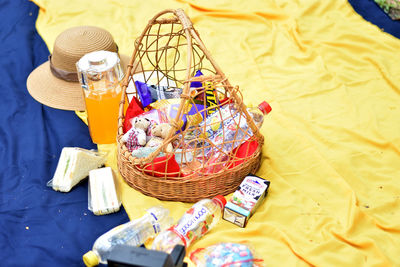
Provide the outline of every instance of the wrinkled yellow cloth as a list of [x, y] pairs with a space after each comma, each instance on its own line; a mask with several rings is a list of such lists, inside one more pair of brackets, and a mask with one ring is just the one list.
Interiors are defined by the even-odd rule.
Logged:
[[[246, 105], [255, 105], [266, 99], [274, 110], [266, 118], [261, 130], [266, 139], [261, 166], [256, 174], [271, 181], [269, 195], [244, 229], [222, 220], [216, 227], [189, 248], [188, 252], [220, 242], [249, 242], [267, 266], [400, 266], [400, 258], [400, 40], [383, 32], [377, 27], [363, 20], [345, 0], [283, 0], [279, 1], [269, 0], [230, 1], [226, 0], [167, 0], [163, 1], [111, 0], [84, 1], [78, 0], [34, 0], [41, 7], [36, 27], [51, 51], [56, 36], [69, 27], [81, 25], [97, 25], [111, 32], [119, 46], [121, 53], [131, 55], [135, 39], [140, 35], [150, 18], [163, 9], [182, 8], [189, 15], [207, 48], [232, 83], [241, 87]], [[165, 202], [140, 194], [120, 180], [123, 204], [131, 220], [139, 217], [146, 208], [160, 204], [168, 208], [176, 221], [192, 205], [175, 202]], [[110, 151], [108, 164], [117, 170], [115, 144], [98, 148]]]

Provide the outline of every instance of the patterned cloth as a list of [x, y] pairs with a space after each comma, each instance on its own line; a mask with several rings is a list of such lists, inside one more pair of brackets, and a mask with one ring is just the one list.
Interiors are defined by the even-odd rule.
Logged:
[[379, 7], [383, 9], [385, 13], [386, 13], [394, 20], [399, 20], [400, 18], [400, 0], [374, 0], [379, 6]]
[[137, 149], [142, 146], [145, 145], [145, 141], [144, 144], [140, 144], [143, 137], [146, 138], [146, 134], [142, 129], [138, 129], [134, 128], [136, 129], [131, 129], [127, 140], [126, 143], [126, 145], [129, 151], [132, 152], [132, 151]]
[[126, 145], [129, 151], [131, 152], [138, 149], [140, 147], [142, 147], [146, 145], [147, 141], [147, 137], [153, 136], [151, 131], [154, 125], [157, 125], [157, 122], [153, 120], [150, 120], [150, 124], [146, 131], [137, 128], [129, 130], [129, 134], [127, 139], [126, 141]]

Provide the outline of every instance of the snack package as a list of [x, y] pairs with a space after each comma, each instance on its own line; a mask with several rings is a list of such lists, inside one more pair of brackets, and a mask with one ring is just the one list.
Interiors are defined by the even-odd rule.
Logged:
[[182, 93], [182, 88], [171, 87], [167, 86], [152, 85], [144, 83], [139, 81], [135, 81], [135, 85], [143, 107], [146, 107], [152, 103], [158, 100], [175, 98], [179, 98]]
[[106, 161], [107, 154], [98, 152], [91, 150], [84, 149], [76, 147], [64, 147], [62, 150], [55, 173], [53, 177], [47, 184], [47, 186], [52, 187], [55, 191], [68, 192], [78, 183], [89, 175], [89, 171], [96, 169], [102, 166]]
[[[219, 100], [217, 98], [217, 93], [216, 88], [212, 82], [208, 81], [202, 82], [198, 81], [194, 81], [190, 83], [191, 95], [196, 95], [195, 98], [201, 102], [205, 101], [207, 107], [211, 107], [215, 106], [219, 104]], [[199, 70], [198, 70], [195, 75], [194, 77], [204, 76], [203, 75], [203, 73]], [[217, 110], [212, 108], [207, 111], [208, 114], [211, 114]], [[197, 91], [202, 91], [198, 94]]]
[[219, 243], [212, 245], [205, 248], [198, 249], [193, 252], [189, 256], [190, 260], [198, 267], [234, 267], [238, 266], [243, 267], [250, 267], [263, 266], [263, 260], [257, 256], [254, 250], [250, 248], [250, 246], [243, 243]]
[[[206, 116], [204, 110], [204, 106], [201, 104], [192, 103], [188, 101], [184, 105], [182, 113], [182, 118], [180, 126], [180, 130], [176, 131], [178, 132], [182, 131], [191, 126], [197, 125], [202, 122], [205, 116]], [[150, 106], [166, 114], [168, 121], [174, 120], [177, 114], [180, 105], [181, 99], [176, 97], [175, 99], [159, 100], [151, 104]]]
[[[133, 79], [129, 81], [128, 88], [127, 86], [126, 91], [128, 98], [128, 100], [130, 103], [132, 98], [135, 94], [139, 96], [140, 101], [143, 101], [140, 97], [140, 93], [137, 89], [135, 82], [136, 81], [149, 85], [157, 85], [163, 87], [172, 88], [176, 88], [177, 86], [175, 81], [167, 77], [163, 72], [154, 70], [152, 71], [138, 72], [132, 75]], [[149, 93], [148, 89], [146, 89], [146, 92]], [[143, 107], [147, 107], [144, 105], [143, 103]]]
[[117, 193], [115, 177], [111, 168], [109, 167], [105, 167], [89, 171], [89, 176], [88, 203], [88, 209], [96, 215], [103, 215], [113, 213], [119, 211], [121, 204]]
[[204, 92], [204, 96], [203, 96], [205, 99], [207, 107], [207, 115], [213, 114], [217, 109], [216, 110], [216, 106], [220, 104], [219, 99], [218, 101], [216, 89], [213, 83], [211, 82], [205, 82], [203, 83], [205, 91]]
[[[194, 88], [199, 88], [203, 86], [202, 83], [203, 82], [198, 81], [194, 81], [190, 83], [190, 89], [191, 87], [194, 91], [196, 89]], [[204, 74], [200, 71], [202, 70], [197, 70], [194, 77], [198, 77], [203, 75]]]
[[253, 175], [247, 175], [242, 182], [239, 187], [234, 193], [225, 206], [223, 215], [223, 219], [233, 223], [241, 227], [245, 227], [249, 219], [261, 203], [266, 196], [271, 182], [260, 177]]

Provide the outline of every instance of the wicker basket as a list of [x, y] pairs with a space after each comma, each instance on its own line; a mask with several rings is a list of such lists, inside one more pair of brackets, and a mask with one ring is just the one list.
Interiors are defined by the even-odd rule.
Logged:
[[[193, 202], [220, 194], [225, 195], [234, 191], [247, 174], [256, 172], [260, 164], [261, 150], [264, 140], [257, 127], [253, 118], [242, 101], [243, 97], [237, 86], [233, 87], [207, 50], [186, 14], [179, 8], [178, 10], [166, 10], [159, 13], [151, 19], [141, 35], [135, 42], [135, 48], [122, 85], [124, 93], [120, 104], [118, 126], [118, 165], [121, 175], [128, 184], [144, 194], [163, 200]], [[126, 102], [134, 97], [138, 97], [135, 84], [136, 80], [155, 85], [165, 84], [183, 89], [177, 100], [176, 116], [168, 120], [172, 127], [161, 146], [144, 158], [133, 157], [122, 140], [126, 106]], [[217, 142], [206, 130], [219, 128], [223, 137]], [[196, 115], [202, 120], [193, 123], [187, 113], [188, 107], [195, 108]], [[228, 132], [225, 126], [234, 119], [236, 130]], [[211, 106], [208, 101], [207, 96], [211, 90], [216, 100]], [[213, 113], [219, 120], [216, 126], [207, 119]], [[180, 169], [174, 172], [170, 171], [171, 162], [178, 163]], [[249, 147], [242, 144], [257, 143], [256, 147], [250, 152]], [[168, 144], [173, 144], [173, 151], [166, 151]], [[229, 110], [228, 116], [222, 116], [223, 110]], [[194, 82], [202, 85], [193, 90]], [[199, 70], [204, 74], [200, 76], [194, 75]], [[186, 117], [185, 128], [181, 127]], [[239, 158], [238, 149], [242, 151]]]

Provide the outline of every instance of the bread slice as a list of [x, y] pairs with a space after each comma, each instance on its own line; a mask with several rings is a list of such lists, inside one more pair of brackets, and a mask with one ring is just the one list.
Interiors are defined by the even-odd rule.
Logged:
[[89, 175], [89, 171], [101, 167], [105, 163], [106, 159], [105, 155], [103, 155], [97, 152], [80, 148], [74, 147], [64, 147], [62, 150], [55, 173], [52, 180], [52, 188], [57, 191], [68, 192], [78, 183]]

